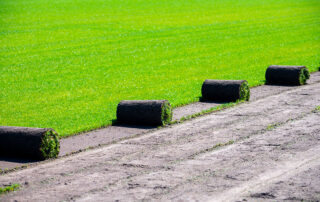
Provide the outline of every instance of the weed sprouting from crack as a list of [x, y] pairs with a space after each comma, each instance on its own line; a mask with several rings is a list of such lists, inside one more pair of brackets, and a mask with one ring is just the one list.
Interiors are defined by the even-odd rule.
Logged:
[[218, 105], [220, 106], [212, 107], [212, 108], [201, 111], [201, 112], [186, 116], [183, 117], [179, 120], [171, 121], [170, 124], [171, 125], [179, 123], [183, 123], [183, 122], [200, 116], [208, 114], [212, 112], [214, 112], [229, 108], [230, 108], [246, 101], [237, 101], [239, 102], [234, 102]]
[[284, 124], [280, 123], [273, 123], [275, 124], [271, 124], [267, 126], [266, 130], [269, 131], [274, 129]]
[[205, 153], [210, 152], [216, 149], [226, 146], [236, 143], [235, 142], [234, 140], [231, 140], [225, 143], [219, 143], [211, 147], [204, 150], [198, 151], [200, 152], [195, 153], [190, 156], [189, 155], [189, 159], [194, 159], [195, 157]]
[[12, 184], [4, 187], [0, 187], [0, 195], [15, 191], [19, 189], [20, 188], [20, 184]]

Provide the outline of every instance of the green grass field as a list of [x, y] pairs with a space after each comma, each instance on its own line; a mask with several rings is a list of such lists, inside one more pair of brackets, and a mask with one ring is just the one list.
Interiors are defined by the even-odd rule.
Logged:
[[199, 100], [201, 83], [206, 79], [247, 79], [251, 86], [262, 84], [264, 80], [264, 72], [268, 65], [275, 64], [306, 65], [312, 71], [316, 71], [320, 61], [320, 0], [146, 0], [0, 0], [0, 121], [0, 125], [38, 127], [50, 127], [55, 129], [63, 136], [108, 125], [116, 116], [116, 107], [119, 101], [125, 99], [168, 99], [174, 107]]

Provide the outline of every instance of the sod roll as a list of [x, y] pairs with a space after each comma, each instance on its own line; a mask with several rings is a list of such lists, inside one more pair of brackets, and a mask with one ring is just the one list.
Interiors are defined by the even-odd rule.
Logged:
[[248, 101], [250, 97], [250, 91], [248, 83], [246, 80], [205, 80], [202, 86], [202, 99], [204, 100], [213, 101], [230, 102], [234, 102], [238, 100], [244, 100]]
[[52, 129], [44, 128], [36, 128], [16, 127], [0, 126], [0, 156], [7, 157], [21, 157], [40, 160], [57, 157], [59, 153], [60, 147], [58, 134]]
[[282, 66], [272, 65], [267, 68], [265, 76], [266, 80], [266, 84], [277, 85], [304, 85], [309, 78], [310, 76], [308, 69], [304, 66]]
[[170, 122], [172, 118], [172, 110], [171, 106], [167, 100], [134, 100], [130, 101], [128, 100], [124, 100], [119, 103], [117, 109], [117, 119], [118, 123], [124, 124], [145, 125], [150, 125], [157, 126], [164, 125]]

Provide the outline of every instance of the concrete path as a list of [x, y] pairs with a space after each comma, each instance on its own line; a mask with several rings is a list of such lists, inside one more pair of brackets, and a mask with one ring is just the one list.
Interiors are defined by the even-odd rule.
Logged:
[[22, 185], [21, 190], [0, 197], [0, 201], [109, 201], [158, 200], [165, 201], [170, 200], [177, 201], [181, 200], [218, 201], [261, 201], [302, 200], [320, 201], [320, 112], [314, 109], [320, 105], [320, 83], [315, 82], [305, 86], [291, 88], [272, 96], [263, 96], [250, 102], [162, 129], [149, 132], [135, 138], [125, 140], [103, 147], [45, 163], [19, 171], [0, 176], [0, 186], [18, 182]]

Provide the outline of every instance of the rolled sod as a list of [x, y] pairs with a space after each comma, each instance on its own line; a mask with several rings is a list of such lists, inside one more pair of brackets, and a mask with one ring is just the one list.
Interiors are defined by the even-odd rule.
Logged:
[[0, 126], [0, 156], [7, 157], [20, 157], [40, 160], [44, 160], [50, 158], [54, 158], [58, 156], [60, 148], [59, 139], [58, 135], [53, 129], [43, 128], [36, 128], [18, 127]]
[[117, 109], [117, 122], [122, 124], [145, 125], [159, 126], [164, 125], [170, 122], [172, 118], [172, 109], [170, 103], [166, 100], [134, 100], [130, 101], [128, 100], [124, 100], [119, 103]]
[[238, 100], [244, 100], [248, 101], [250, 98], [250, 91], [248, 83], [246, 80], [205, 80], [202, 86], [202, 100], [215, 101], [230, 102], [234, 102]]
[[272, 65], [267, 68], [265, 76], [266, 80], [266, 84], [285, 85], [302, 85], [306, 84], [306, 81], [310, 78], [310, 74], [308, 70], [305, 66], [284, 66]]

